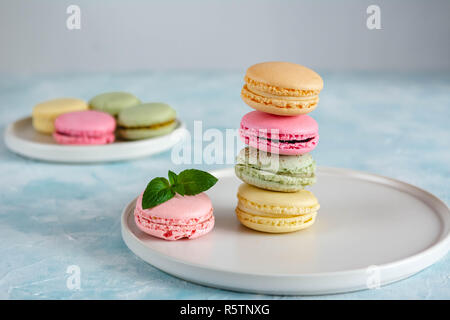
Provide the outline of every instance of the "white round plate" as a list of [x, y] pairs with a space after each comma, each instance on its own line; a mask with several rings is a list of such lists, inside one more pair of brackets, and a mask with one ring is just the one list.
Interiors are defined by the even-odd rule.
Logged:
[[403, 182], [380, 176], [346, 169], [330, 168], [318, 168], [318, 183], [311, 188], [321, 205], [315, 224], [307, 229], [287, 234], [268, 234], [251, 230], [241, 225], [235, 217], [236, 193], [240, 181], [235, 177], [232, 169], [211, 172], [220, 179], [209, 192], [214, 208], [216, 223], [212, 232], [195, 240], [167, 241], [149, 236], [137, 229], [133, 218], [134, 200], [124, 209], [122, 217], [122, 236], [128, 247], [139, 257], [163, 271], [183, 279], [208, 286], [238, 291], [273, 294], [300, 295], [327, 294], [360, 290], [390, 283], [409, 277], [434, 263], [446, 254], [449, 248], [450, 210], [443, 202], [428, 192]]
[[72, 163], [101, 162], [128, 160], [158, 153], [168, 150], [184, 138], [186, 131], [184, 123], [180, 122], [174, 131], [169, 134], [163, 136], [141, 140], [131, 141], [118, 140], [112, 144], [79, 146], [71, 145], [61, 145], [55, 142], [52, 136], [39, 133], [32, 128], [32, 121], [30, 116], [19, 120], [11, 124], [6, 128], [4, 137], [6, 146], [13, 152], [26, 157], [46, 161]]

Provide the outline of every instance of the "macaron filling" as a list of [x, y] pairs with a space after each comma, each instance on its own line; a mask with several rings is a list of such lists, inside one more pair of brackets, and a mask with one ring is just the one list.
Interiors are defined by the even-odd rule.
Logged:
[[314, 175], [315, 170], [316, 166], [315, 162], [308, 165], [302, 168], [297, 171], [292, 171], [290, 172], [284, 171], [281, 169], [277, 171], [274, 171], [269, 168], [266, 169], [266, 168], [246, 163], [239, 163], [239, 162], [235, 165], [238, 167], [244, 167], [254, 169], [263, 172], [279, 175], [291, 177], [313, 177]]
[[73, 137], [77, 137], [96, 138], [100, 138], [111, 135], [114, 135], [113, 132], [106, 133], [96, 132], [65, 132], [60, 130], [56, 130], [55, 133], [56, 134], [60, 136]]
[[285, 192], [295, 192], [305, 188], [305, 187], [313, 184], [316, 182], [316, 178], [314, 174], [314, 169], [311, 167], [309, 172], [302, 174], [293, 174], [275, 173], [241, 165], [235, 165], [235, 172], [238, 178], [247, 183], [263, 189]]
[[281, 108], [311, 108], [317, 105], [319, 100], [318, 95], [304, 96], [300, 97], [280, 96], [262, 93], [255, 92], [251, 90], [245, 85], [244, 85], [241, 92], [242, 96], [247, 99], [255, 103], [259, 103], [265, 105], [272, 105]]
[[310, 141], [314, 139], [316, 137], [314, 136], [308, 138], [299, 140], [297, 139], [290, 140], [274, 139], [269, 138], [265, 137], [260, 137], [260, 139], [264, 139], [270, 142], [277, 143], [294, 143], [292, 144], [299, 143], [305, 143]]
[[182, 220], [169, 219], [153, 216], [145, 216], [142, 211], [142, 208], [141, 210], [137, 209], [138, 211], [137, 213], [140, 220], [143, 222], [150, 224], [154, 224], [167, 225], [169, 224], [173, 226], [175, 225], [182, 226], [191, 226], [200, 224], [205, 222], [211, 219], [213, 215], [213, 211], [212, 208], [208, 215], [207, 213], [204, 217], [198, 218], [193, 218]]
[[134, 130], [153, 129], [157, 129], [174, 124], [175, 120], [176, 119], [174, 119], [164, 122], [150, 125], [146, 126], [134, 126], [128, 127], [122, 124], [118, 126], [119, 129]]
[[115, 135], [113, 134], [106, 135], [100, 136], [77, 136], [61, 135], [56, 132], [52, 134], [54, 138], [58, 143], [64, 144], [83, 145], [107, 144], [115, 141]]
[[254, 223], [260, 224], [264, 224], [274, 226], [295, 226], [306, 223], [312, 221], [315, 217], [317, 213], [315, 212], [309, 213], [304, 215], [294, 216], [278, 216], [258, 214], [253, 214], [243, 210], [238, 206], [235, 210], [241, 217]]
[[293, 134], [285, 133], [280, 133], [280, 130], [276, 128], [262, 129], [256, 129], [250, 128], [241, 123], [240, 132], [242, 134], [249, 137], [253, 137], [273, 142], [293, 143], [304, 142], [308, 142], [312, 140], [318, 136], [314, 133], [307, 133], [299, 134], [291, 133]]
[[315, 163], [303, 168], [301, 172], [293, 173], [284, 172], [280, 171], [274, 172], [270, 170], [266, 170], [262, 168], [247, 164], [239, 164], [239, 163], [235, 165], [236, 169], [240, 172], [244, 171], [244, 168], [246, 174], [254, 175], [262, 179], [269, 180], [275, 180], [273, 179], [279, 180], [274, 176], [281, 176], [284, 178], [276, 182], [284, 183], [289, 182], [288, 178], [295, 178], [295, 181], [291, 181], [291, 183], [295, 183], [298, 178], [315, 178], [315, 167], [316, 167]]
[[245, 75], [244, 81], [246, 82], [247, 89], [254, 92], [260, 91], [270, 93], [277, 96], [284, 96], [301, 97], [318, 95], [320, 92], [320, 90], [304, 90], [288, 88], [283, 88], [256, 81], [252, 79]]
[[265, 151], [279, 153], [279, 150], [305, 150], [305, 152], [308, 152], [315, 148], [318, 142], [319, 135], [309, 134], [298, 135], [296, 138], [295, 135], [287, 135], [285, 140], [285, 135], [281, 134], [279, 136], [277, 139], [271, 137], [267, 134], [267, 130], [255, 130], [246, 128], [241, 126], [240, 132], [240, 136], [244, 143], [245, 143], [252, 147]]
[[238, 206], [241, 210], [255, 215], [264, 216], [280, 217], [293, 216], [303, 215], [313, 213], [318, 211], [320, 207], [318, 203], [314, 205], [310, 206], [299, 207], [293, 206], [272, 205], [263, 203], [258, 203], [242, 196], [238, 194]]

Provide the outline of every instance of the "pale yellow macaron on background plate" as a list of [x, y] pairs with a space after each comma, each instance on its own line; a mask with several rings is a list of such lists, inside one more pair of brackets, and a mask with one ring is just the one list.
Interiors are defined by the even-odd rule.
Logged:
[[286, 62], [264, 62], [249, 67], [244, 78], [245, 82], [241, 92], [241, 96], [244, 102], [251, 107], [257, 110], [273, 114], [289, 116], [309, 113], [315, 109], [319, 100], [319, 94], [323, 87], [323, 80], [317, 73], [306, 67], [297, 64]]
[[83, 100], [75, 98], [59, 98], [57, 99], [49, 100], [38, 104], [34, 106], [32, 113], [32, 119], [33, 127], [39, 132], [46, 134], [52, 134], [54, 130], [54, 121], [59, 115], [70, 112], [88, 110], [88, 104]]
[[246, 227], [259, 231], [273, 233], [282, 233], [291, 232], [307, 228], [313, 224], [320, 206], [316, 198], [311, 192], [304, 190], [288, 193], [266, 190], [255, 187], [243, 182], [239, 187], [237, 195], [238, 199], [238, 204], [236, 208], [236, 213], [239, 220]]

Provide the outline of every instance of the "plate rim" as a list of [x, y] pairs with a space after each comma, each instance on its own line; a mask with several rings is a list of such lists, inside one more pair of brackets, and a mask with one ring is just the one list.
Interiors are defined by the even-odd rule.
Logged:
[[[367, 274], [367, 268], [361, 268], [339, 271], [309, 273], [291, 274], [276, 274], [252, 272], [232, 271], [218, 267], [210, 268], [200, 264], [185, 261], [165, 255], [152, 249], [152, 254], [156, 254], [164, 259], [195, 268], [241, 276], [284, 278], [299, 278], [330, 277], [356, 275], [363, 273]], [[432, 262], [426, 261], [426, 266], [403, 276], [395, 280], [386, 282], [391, 283], [410, 276], [432, 265], [446, 255], [449, 249], [450, 243], [450, 229], [446, 235], [444, 227], [437, 240], [429, 247], [408, 257], [388, 263], [377, 265], [381, 272], [383, 270], [402, 267], [400, 265], [414, 263], [414, 260], [426, 258], [427, 255], [433, 255]], [[447, 210], [447, 214], [450, 214], [450, 210], [446, 204], [440, 199], [431, 193], [425, 190], [405, 182], [385, 176], [352, 169], [320, 166], [317, 169], [325, 173], [336, 174], [340, 172], [347, 176], [371, 177], [371, 181], [379, 182], [382, 180], [390, 181], [388, 185], [397, 184], [404, 188], [411, 188], [416, 192], [420, 192], [436, 203], [443, 207], [439, 210]], [[127, 231], [131, 237], [141, 245], [145, 246], [128, 227], [128, 215], [133, 211], [128, 208], [133, 207], [137, 197], [130, 201], [122, 211], [121, 218], [122, 237], [128, 248], [136, 255], [149, 264], [149, 262], [141, 258], [135, 251], [131, 249], [125, 238], [124, 232]], [[232, 175], [234, 171], [233, 167], [208, 171], [212, 174], [221, 177]], [[442, 222], [440, 213], [439, 217]], [[443, 221], [444, 224], [449, 222]]]

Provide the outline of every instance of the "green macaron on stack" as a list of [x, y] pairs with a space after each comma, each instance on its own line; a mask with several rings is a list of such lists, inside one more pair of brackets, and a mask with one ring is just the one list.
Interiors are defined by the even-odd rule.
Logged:
[[249, 147], [242, 149], [236, 159], [235, 172], [237, 176], [243, 181], [247, 183], [263, 189], [284, 192], [295, 192], [301, 190], [305, 187], [313, 184], [317, 181], [315, 175], [316, 163], [310, 154], [296, 155], [275, 155], [265, 152], [261, 152], [257, 149]]

